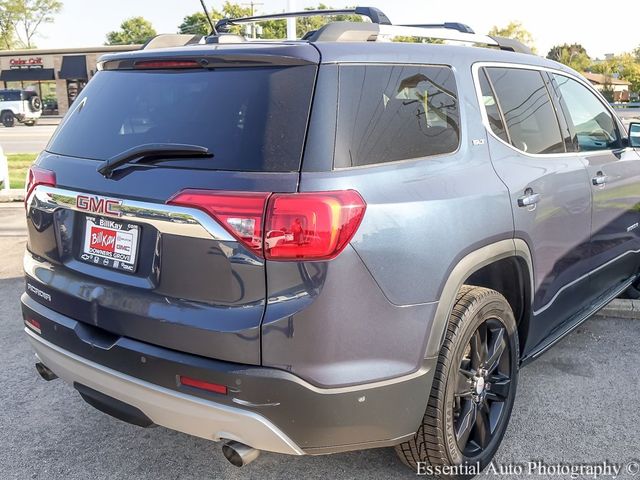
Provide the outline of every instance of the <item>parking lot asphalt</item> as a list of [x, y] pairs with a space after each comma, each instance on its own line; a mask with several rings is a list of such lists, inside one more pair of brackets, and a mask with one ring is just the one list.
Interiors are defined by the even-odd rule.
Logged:
[[[380, 449], [318, 457], [291, 457], [264, 453], [253, 463], [241, 469], [231, 466], [222, 456], [219, 444], [160, 428], [143, 429], [126, 424], [95, 410], [83, 402], [74, 390], [60, 381], [46, 382], [38, 377], [34, 368], [34, 357], [25, 339], [18, 301], [24, 287], [21, 264], [25, 243], [22, 206], [0, 207], [0, 433], [0, 478], [61, 480], [88, 479], [299, 479], [303, 478], [342, 479], [359, 478], [376, 479], [415, 478], [397, 459], [392, 449]], [[537, 361], [522, 370], [512, 420], [496, 459], [496, 466], [508, 467], [539, 459], [548, 465], [608, 462], [625, 464], [640, 457], [640, 409], [638, 405], [640, 361], [640, 321], [598, 317], [587, 322]], [[529, 475], [525, 473], [504, 478], [571, 478], [567, 475]], [[624, 472], [619, 478], [633, 478]]]

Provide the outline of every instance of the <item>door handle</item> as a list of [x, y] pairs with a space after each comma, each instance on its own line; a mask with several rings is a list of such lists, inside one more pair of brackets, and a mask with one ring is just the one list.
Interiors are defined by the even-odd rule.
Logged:
[[597, 172], [596, 176], [592, 178], [592, 182], [594, 186], [603, 186], [607, 183], [608, 179], [607, 175], [602, 174], [604, 173], [600, 171], [598, 172]]
[[517, 199], [518, 205], [520, 207], [534, 207], [539, 202], [540, 198], [540, 194], [534, 193], [532, 189], [527, 188], [522, 196]]

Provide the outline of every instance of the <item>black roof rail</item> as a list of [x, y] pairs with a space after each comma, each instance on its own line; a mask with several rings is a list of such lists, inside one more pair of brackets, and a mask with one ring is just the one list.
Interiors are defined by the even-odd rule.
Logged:
[[441, 24], [405, 24], [400, 26], [412, 27], [423, 28], [443, 28], [456, 30], [463, 33], [475, 34], [475, 32], [472, 28], [465, 24], [454, 22], [446, 22]]
[[391, 22], [385, 14], [377, 8], [373, 7], [356, 7], [347, 9], [328, 9], [310, 10], [253, 16], [249, 17], [227, 18], [220, 19], [215, 25], [215, 29], [220, 32], [227, 32], [230, 26], [246, 23], [251, 23], [270, 20], [275, 20], [291, 18], [317, 16], [328, 16], [354, 14], [364, 16], [370, 19], [371, 23], [391, 25]]
[[494, 36], [490, 36], [491, 39], [493, 39], [501, 50], [510, 51], [518, 53], [533, 54], [533, 50], [521, 42], [517, 40], [509, 38]]

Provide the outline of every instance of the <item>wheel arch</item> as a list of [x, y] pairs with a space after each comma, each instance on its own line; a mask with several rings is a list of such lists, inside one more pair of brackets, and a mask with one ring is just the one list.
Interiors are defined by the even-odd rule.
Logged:
[[528, 245], [522, 239], [510, 239], [499, 241], [482, 247], [467, 254], [453, 267], [443, 287], [427, 344], [425, 358], [437, 357], [443, 344], [447, 326], [457, 293], [462, 285], [469, 284], [493, 289], [503, 294], [513, 309], [518, 326], [519, 340], [521, 351], [526, 339], [532, 310], [533, 286], [533, 271], [531, 255]]

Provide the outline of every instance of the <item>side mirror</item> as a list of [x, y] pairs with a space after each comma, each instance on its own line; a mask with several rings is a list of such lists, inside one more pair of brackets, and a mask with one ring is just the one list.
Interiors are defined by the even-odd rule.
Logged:
[[629, 146], [633, 148], [640, 148], [640, 122], [632, 122], [629, 127]]

